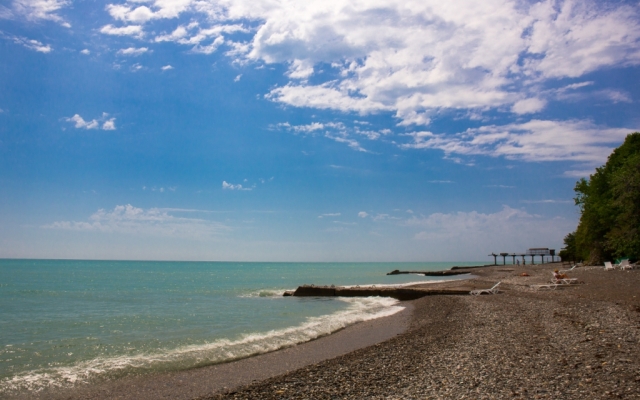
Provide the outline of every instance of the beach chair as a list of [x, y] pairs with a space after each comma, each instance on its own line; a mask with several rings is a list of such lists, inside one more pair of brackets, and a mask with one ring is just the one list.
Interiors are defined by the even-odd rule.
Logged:
[[500, 292], [497, 288], [501, 283], [502, 282], [497, 282], [492, 288], [488, 289], [479, 289], [473, 290], [469, 293], [472, 295], [480, 295], [484, 293], [485, 294], [496, 294]]
[[540, 290], [545, 289], [550, 290], [554, 290], [558, 288], [558, 286], [562, 286], [559, 284], [540, 284], [536, 285], [530, 285], [530, 287], [536, 290]]
[[568, 284], [577, 284], [578, 282], [577, 278], [556, 278], [555, 273], [552, 272], [553, 276], [550, 283], [555, 284], [565, 285]]
[[615, 266], [610, 262], [606, 262], [604, 263], [605, 265], [605, 270], [614, 270], [615, 268]]
[[558, 271], [561, 273], [564, 273], [569, 271], [573, 271], [578, 265], [579, 264], [574, 264], [571, 268], [563, 270]]
[[628, 259], [624, 259], [626, 260], [622, 260], [618, 265], [620, 269], [624, 270], [628, 269], [632, 269], [633, 268], [631, 264], [630, 264]]

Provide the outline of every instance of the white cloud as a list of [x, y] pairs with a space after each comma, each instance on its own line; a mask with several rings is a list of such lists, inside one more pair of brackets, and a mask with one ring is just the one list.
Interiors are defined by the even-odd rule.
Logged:
[[291, 78], [296, 79], [306, 79], [311, 76], [314, 72], [314, 68], [312, 63], [308, 61], [302, 60], [298, 60], [296, 59], [291, 62], [287, 75]]
[[594, 173], [595, 173], [595, 168], [586, 169], [585, 167], [585, 169], [577, 170], [568, 170], [563, 173], [563, 176], [570, 178], [587, 178]]
[[151, 8], [146, 5], [138, 5], [139, 1], [133, 0], [124, 5], [118, 4], [111, 4], [107, 6], [107, 10], [114, 19], [120, 20], [125, 22], [144, 23], [150, 20], [163, 18], [172, 19], [178, 17], [183, 12], [194, 6], [196, 2], [192, 0], [166, 0], [144, 1], [146, 3], [151, 3]]
[[102, 126], [102, 129], [105, 130], [114, 130], [116, 129], [115, 124], [115, 118], [110, 118], [110, 119], [104, 122]]
[[326, 213], [318, 216], [318, 218], [330, 217], [334, 217], [341, 216], [341, 213]]
[[234, 79], [234, 83], [235, 82], [241, 81], [240, 80], [242, 76], [242, 74], [237, 75]]
[[69, 118], [65, 118], [66, 121], [75, 123], [75, 128], [83, 129], [96, 129], [99, 125], [99, 124], [96, 119], [94, 119], [90, 121], [85, 121], [79, 114], [75, 114], [74, 116]]
[[177, 217], [170, 214], [165, 210], [156, 208], [146, 209], [138, 208], [129, 204], [116, 206], [112, 211], [106, 211], [102, 209], [91, 215], [87, 221], [58, 221], [42, 227], [48, 229], [53, 229], [118, 233], [159, 236], [197, 238], [206, 239], [228, 230], [226, 226], [217, 222], [202, 219]]
[[427, 182], [431, 183], [442, 184], [446, 184], [453, 183], [453, 181], [449, 180], [430, 180]]
[[104, 34], [120, 36], [127, 36], [142, 37], [144, 34], [142, 28], [142, 26], [138, 25], [132, 25], [120, 27], [116, 27], [110, 24], [103, 26], [99, 31]]
[[531, 204], [572, 204], [575, 202], [571, 200], [559, 200], [549, 199], [545, 199], [543, 200], [521, 200], [522, 203]]
[[49, 53], [54, 49], [50, 45], [46, 45], [41, 42], [37, 40], [29, 39], [21, 37], [12, 37], [14, 42], [23, 46], [31, 50], [43, 53]]
[[565, 121], [532, 120], [528, 122], [497, 126], [493, 125], [470, 129], [455, 135], [440, 135], [425, 131], [409, 133], [414, 143], [400, 145], [404, 148], [424, 149], [431, 148], [443, 150], [447, 156], [452, 154], [465, 155], [485, 155], [532, 162], [543, 161], [572, 161], [592, 165], [599, 165], [605, 162], [612, 150], [630, 133], [639, 129], [625, 128], [610, 128], [598, 126], [589, 121], [574, 120]]
[[0, 5], [0, 19], [12, 19], [14, 16], [13, 12], [8, 8], [4, 6]]
[[358, 213], [358, 217], [363, 218], [365, 218], [370, 215], [367, 212], [363, 211], [362, 211]]
[[417, 230], [414, 236], [414, 240], [427, 241], [433, 249], [438, 249], [444, 253], [455, 254], [459, 243], [465, 243], [465, 254], [487, 254], [491, 252], [522, 252], [531, 247], [553, 247], [562, 243], [562, 237], [568, 232], [575, 229], [575, 222], [560, 218], [545, 218], [519, 209], [515, 209], [505, 205], [500, 211], [493, 213], [482, 213], [475, 211], [468, 212], [436, 213], [423, 217], [412, 217], [402, 224], [408, 228]]
[[373, 218], [374, 221], [393, 220], [397, 220], [401, 218], [390, 216], [392, 215], [381, 213], [377, 213]]
[[[292, 66], [287, 74], [294, 79], [307, 78], [313, 73], [312, 66], [320, 62], [331, 63], [341, 76], [338, 80], [314, 85], [294, 82], [271, 91], [269, 99], [296, 106], [333, 109], [366, 113], [382, 110], [395, 111], [402, 124], [428, 124], [432, 113], [440, 109], [453, 108], [471, 109], [516, 104], [520, 85], [546, 78], [577, 77], [605, 66], [640, 63], [638, 11], [635, 7], [606, 5], [601, 8], [594, 2], [548, 1], [531, 4], [508, 0], [440, 2], [436, 1], [368, 2], [346, 1], [308, 2], [287, 9], [288, 2], [263, 3], [250, 12], [244, 2], [227, 2], [228, 10], [237, 15], [248, 15], [265, 20], [253, 38], [247, 57], [268, 62], [289, 62]], [[542, 109], [543, 99], [515, 105], [514, 112], [531, 112]]]
[[604, 90], [595, 92], [595, 96], [599, 95], [615, 103], [621, 102], [628, 103], [632, 102], [631, 96], [627, 93], [620, 91], [609, 89]]
[[82, 129], [96, 129], [100, 128], [100, 123], [102, 120], [102, 130], [115, 130], [115, 118], [107, 119], [108, 115], [107, 113], [103, 113], [101, 118], [97, 119], [93, 119], [89, 121], [87, 121], [82, 117], [78, 114], [68, 118], [63, 118], [68, 122], [73, 122], [75, 128]]
[[214, 52], [218, 49], [218, 47], [224, 43], [224, 39], [222, 36], [218, 36], [214, 41], [207, 45], [196, 44], [192, 49], [191, 51], [195, 53], [208, 54], [210, 54]]
[[235, 190], [246, 191], [250, 191], [253, 189], [251, 188], [245, 187], [244, 188], [242, 184], [232, 184], [228, 183], [224, 180], [222, 183], [222, 189], [225, 190]]
[[90, 50], [86, 49], [84, 49], [80, 51], [81, 54], [88, 55], [90, 54]]
[[299, 107], [305, 107], [323, 109], [335, 109], [343, 111], [352, 111], [364, 114], [379, 111], [393, 111], [393, 107], [386, 105], [379, 101], [372, 100], [370, 96], [363, 96], [353, 97], [349, 96], [350, 90], [346, 85], [336, 86], [334, 82], [317, 85], [308, 85], [304, 84], [298, 85], [289, 84], [285, 86], [273, 89], [266, 97], [271, 100]]
[[70, 24], [57, 14], [58, 11], [71, 3], [70, 1], [66, 0], [13, 0], [12, 5], [14, 13], [23, 16], [28, 20], [33, 21], [44, 20], [48, 20], [56, 22], [65, 27], [70, 27]]
[[[254, 61], [267, 64], [280, 63], [288, 65], [288, 83], [274, 88], [266, 95], [268, 99], [294, 106], [357, 112], [363, 114], [385, 111], [394, 112], [401, 125], [429, 125], [434, 114], [449, 109], [474, 111], [491, 109], [510, 110], [520, 115], [540, 111], [546, 103], [541, 83], [554, 82], [559, 78], [576, 78], [603, 68], [640, 64], [640, 19], [638, 6], [591, 0], [545, 0], [534, 2], [514, 0], [458, 0], [450, 2], [435, 0], [372, 1], [368, 0], [298, 1], [288, 0], [150, 0], [143, 3], [132, 1], [108, 5], [107, 10], [115, 21], [131, 25], [119, 28], [108, 25], [102, 28], [103, 33], [142, 36], [142, 27], [157, 19], [177, 20], [178, 16], [189, 15], [191, 24], [178, 24], [168, 33], [157, 35], [154, 41], [171, 41], [192, 47], [193, 52], [210, 54], [224, 44], [230, 49], [226, 54], [238, 61]], [[317, 72], [330, 68], [333, 73], [324, 78]], [[238, 33], [246, 34], [241, 40], [231, 36]], [[309, 84], [311, 76], [318, 78], [317, 83]]]
[[309, 124], [301, 125], [292, 125], [287, 122], [283, 123], [280, 123], [276, 125], [277, 128], [281, 128], [297, 133], [310, 133], [321, 130], [325, 129], [325, 127], [334, 128], [343, 128], [343, 126], [341, 125], [330, 123], [326, 123], [313, 122]]
[[160, 35], [155, 38], [155, 41], [158, 42], [173, 41], [178, 42], [183, 39], [189, 34], [187, 28], [184, 26], [178, 26], [172, 33], [163, 35]]
[[595, 83], [592, 81], [584, 81], [586, 82], [581, 82], [568, 85], [558, 90], [564, 91], [569, 90], [573, 90], [592, 85]]
[[148, 7], [144, 6], [137, 7], [133, 9], [129, 7], [121, 5], [115, 5], [111, 4], [107, 6], [107, 10], [111, 16], [115, 19], [127, 22], [140, 23], [144, 23], [154, 18], [154, 14]]
[[517, 114], [525, 114], [538, 112], [542, 110], [546, 106], [546, 101], [536, 98], [531, 98], [518, 101], [512, 106], [511, 111]]
[[534, 19], [529, 40], [528, 53], [543, 57], [533, 57], [525, 61], [525, 69], [527, 73], [538, 75], [543, 78], [577, 77], [600, 68], [615, 65], [636, 65], [640, 60], [640, 50], [637, 45], [640, 34], [640, 26], [638, 22], [638, 8], [633, 6], [577, 1], [547, 1], [534, 4], [530, 10], [530, 14]]
[[129, 47], [129, 48], [119, 50], [116, 54], [127, 56], [138, 56], [143, 54], [149, 52], [149, 49], [146, 47], [137, 48], [133, 47]]
[[327, 132], [326, 131], [324, 136], [339, 143], [342, 143], [347, 145], [354, 150], [361, 152], [369, 152], [361, 146], [358, 141], [353, 139], [349, 138], [346, 132], [340, 131], [335, 133]]
[[362, 135], [366, 137], [370, 140], [376, 140], [380, 138], [381, 136], [391, 134], [391, 131], [388, 129], [384, 129], [379, 131], [369, 130], [363, 130], [356, 126], [354, 130], [354, 134]]
[[161, 67], [162, 71], [165, 71], [170, 70], [175, 68], [170, 65], [166, 65], [166, 66]]
[[284, 129], [294, 133], [301, 133], [307, 135], [314, 135], [320, 131], [324, 131], [324, 137], [335, 141], [339, 143], [344, 143], [354, 150], [362, 152], [369, 152], [361, 146], [359, 142], [351, 137], [354, 134], [365, 136], [371, 140], [376, 140], [382, 135], [391, 134], [389, 130], [374, 131], [368, 130], [362, 130], [358, 127], [352, 128], [348, 128], [341, 122], [325, 122], [327, 123], [314, 122], [302, 125], [294, 125], [287, 122], [278, 124], [273, 127], [280, 129]]
[[[216, 25], [206, 28], [201, 28], [197, 22], [193, 22], [187, 25], [180, 25], [175, 30], [170, 33], [156, 36], [154, 40], [157, 42], [175, 42], [184, 45], [192, 46], [192, 52], [206, 54], [210, 54], [217, 50], [225, 41], [223, 34], [231, 34], [237, 32], [247, 32], [246, 28], [241, 25], [236, 24], [222, 25]], [[208, 45], [202, 43], [211, 41]], [[233, 47], [233, 43], [227, 43]]]

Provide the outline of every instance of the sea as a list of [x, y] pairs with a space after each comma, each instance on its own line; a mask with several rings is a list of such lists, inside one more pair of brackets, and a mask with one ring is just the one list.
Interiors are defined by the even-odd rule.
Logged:
[[0, 259], [0, 397], [115, 379], [129, 376], [187, 369], [229, 361], [275, 350], [327, 335], [355, 323], [391, 315], [404, 308], [396, 299], [378, 297], [358, 298], [321, 298], [283, 297], [283, 292], [304, 284], [349, 286], [358, 285], [394, 286], [448, 280], [453, 277], [425, 277], [421, 275], [385, 275], [392, 270], [443, 270], [455, 265], [479, 265], [483, 262], [367, 263], [210, 262], [105, 261]]

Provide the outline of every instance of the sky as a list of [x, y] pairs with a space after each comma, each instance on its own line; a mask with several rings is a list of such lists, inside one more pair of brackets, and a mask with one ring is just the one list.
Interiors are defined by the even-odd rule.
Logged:
[[493, 261], [490, 252], [523, 252], [532, 247], [562, 248], [563, 237], [576, 228], [580, 214], [573, 202], [575, 181], [594, 172], [629, 133], [640, 130], [640, 5], [637, 1], [395, 0], [2, 0], [0, 10], [0, 258], [45, 258], [247, 261]]

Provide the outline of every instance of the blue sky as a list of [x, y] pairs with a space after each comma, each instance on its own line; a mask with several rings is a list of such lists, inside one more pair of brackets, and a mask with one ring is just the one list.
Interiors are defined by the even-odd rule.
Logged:
[[640, 95], [640, 8], [635, 1], [452, 1], [132, 0], [126, 1], [12, 0], [0, 4], [0, 257], [276, 261], [484, 261], [492, 251], [524, 252], [529, 247], [561, 248], [563, 235], [575, 229], [579, 214], [572, 200], [575, 181], [592, 173], [629, 132], [640, 130], [637, 102]]

